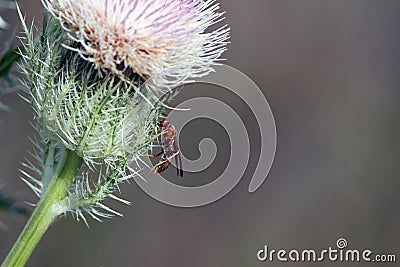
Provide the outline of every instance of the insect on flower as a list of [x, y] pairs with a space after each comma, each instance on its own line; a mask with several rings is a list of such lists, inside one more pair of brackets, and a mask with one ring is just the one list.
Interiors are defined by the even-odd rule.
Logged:
[[165, 119], [163, 119], [158, 122], [158, 129], [157, 136], [158, 142], [161, 146], [162, 151], [155, 155], [146, 155], [152, 158], [156, 158], [162, 154], [160, 161], [151, 169], [159, 173], [165, 171], [171, 164], [172, 159], [175, 158], [175, 163], [177, 167], [177, 175], [183, 177], [182, 161], [181, 159], [180, 152], [178, 144], [177, 135], [175, 128], [170, 122]]

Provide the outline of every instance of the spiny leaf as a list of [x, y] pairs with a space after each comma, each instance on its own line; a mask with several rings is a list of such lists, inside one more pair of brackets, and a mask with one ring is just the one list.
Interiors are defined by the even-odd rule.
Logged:
[[19, 52], [21, 48], [22, 47], [18, 47], [18, 48], [11, 50], [9, 50], [3, 54], [2, 58], [0, 60], [0, 77], [1, 77], [8, 80], [8, 76], [13, 65], [15, 63], [21, 58], [21, 54]]

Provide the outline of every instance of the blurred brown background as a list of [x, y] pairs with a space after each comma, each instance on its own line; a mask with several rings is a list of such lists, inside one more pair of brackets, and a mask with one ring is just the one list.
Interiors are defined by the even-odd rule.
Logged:
[[[400, 188], [399, 145], [400, 127], [398, 117], [400, 113], [399, 69], [400, 65], [400, 0], [297, 0], [220, 0], [233, 34], [225, 62], [249, 75], [263, 91], [273, 110], [277, 124], [278, 144], [276, 159], [268, 179], [258, 192], [249, 195], [247, 188], [257, 161], [259, 135], [252, 136], [252, 160], [244, 178], [228, 196], [209, 206], [192, 209], [175, 208], [160, 203], [148, 196], [133, 183], [124, 185], [122, 189], [123, 197], [133, 202], [132, 207], [110, 202], [111, 206], [124, 213], [125, 217], [106, 220], [102, 223], [91, 221], [89, 230], [82, 222], [77, 223], [69, 216], [60, 219], [47, 233], [28, 262], [28, 266], [190, 266], [196, 267], [239, 266], [280, 266], [285, 264], [257, 262], [256, 253], [266, 244], [277, 249], [309, 248], [322, 249], [333, 246], [339, 237], [347, 238], [350, 248], [370, 249], [377, 253], [396, 253], [400, 261]], [[8, 181], [10, 192], [24, 191], [23, 200], [34, 202], [35, 198], [19, 178], [18, 168], [31, 146], [28, 137], [34, 135], [29, 123], [32, 115], [29, 106], [14, 93], [0, 98], [14, 110], [10, 113], [0, 112], [0, 179]], [[213, 136], [225, 146], [219, 126], [197, 121], [183, 133], [181, 144], [184, 155], [196, 158], [198, 142], [204, 135]], [[4, 257], [26, 221], [24, 217], [11, 217], [2, 213], [0, 220], [8, 226], [8, 230], [0, 230], [0, 260]], [[201, 175], [186, 175], [185, 182], [201, 183], [198, 179], [217, 177], [228, 159], [229, 151], [222, 150], [214, 166]], [[26, 15], [41, 20], [41, 5], [39, 0], [20, 1]], [[232, 101], [232, 106], [247, 119], [246, 125], [256, 128], [244, 104], [232, 96], [226, 96], [226, 101]], [[16, 26], [18, 22], [15, 10], [1, 13]], [[205, 88], [199, 95], [225, 94], [212, 88]], [[342, 266], [346, 263], [325, 262], [315, 266]], [[2, 45], [13, 32], [9, 30], [1, 33]], [[180, 98], [191, 96], [190, 88], [185, 88]], [[309, 266], [311, 263], [290, 263], [291, 266]], [[371, 263], [367, 266], [395, 266], [397, 265]], [[348, 266], [365, 266], [364, 263], [349, 263]], [[167, 173], [174, 180], [174, 169]]]

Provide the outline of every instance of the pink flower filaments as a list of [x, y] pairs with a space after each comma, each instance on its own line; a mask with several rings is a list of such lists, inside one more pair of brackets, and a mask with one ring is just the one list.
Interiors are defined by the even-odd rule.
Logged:
[[81, 49], [71, 48], [80, 53], [82, 57], [92, 62], [100, 69], [118, 74], [130, 70], [144, 78], [153, 78], [153, 83], [157, 86], [174, 86], [190, 78], [198, 77], [208, 74], [213, 70], [212, 66], [218, 61], [221, 55], [226, 49], [226, 45], [229, 38], [229, 28], [224, 26], [214, 31], [206, 32], [208, 27], [222, 20], [223, 13], [218, 13], [219, 5], [213, 0], [73, 0], [42, 0], [47, 10], [60, 21], [63, 27], [74, 41], [79, 42]]

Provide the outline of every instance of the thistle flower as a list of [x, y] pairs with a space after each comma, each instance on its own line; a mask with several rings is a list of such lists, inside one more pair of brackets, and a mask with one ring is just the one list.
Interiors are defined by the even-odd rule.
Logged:
[[206, 75], [213, 70], [212, 65], [216, 63], [221, 55], [226, 49], [227, 41], [229, 37], [229, 29], [225, 26], [215, 31], [206, 33], [208, 27], [222, 20], [223, 13], [218, 13], [219, 5], [212, 0], [73, 0], [42, 0], [45, 6], [60, 22], [71, 38], [80, 44], [79, 48], [69, 48], [79, 52], [82, 57], [94, 63], [99, 69], [118, 73], [135, 72], [143, 78], [151, 77], [154, 84], [159, 87], [167, 86], [172, 87], [188, 78]]
[[205, 32], [208, 27], [222, 20], [222, 13], [218, 13], [219, 6], [212, 0], [42, 0], [46, 9], [52, 16], [45, 12], [40, 38], [35, 39], [30, 29], [23, 23], [26, 38], [22, 38], [24, 46], [21, 52], [24, 61], [22, 68], [26, 76], [25, 83], [28, 95], [26, 99], [33, 107], [35, 123], [43, 141], [35, 142], [34, 160], [24, 164], [24, 180], [40, 198], [33, 214], [5, 261], [3, 266], [23, 266], [33, 249], [51, 223], [60, 215], [69, 212], [86, 222], [85, 213], [98, 220], [120, 214], [101, 203], [107, 197], [130, 203], [115, 196], [119, 184], [140, 174], [138, 168], [131, 168], [131, 163], [138, 162], [151, 146], [155, 137], [154, 132], [165, 105], [170, 99], [171, 89], [188, 79], [205, 75], [212, 71], [220, 56], [226, 49], [229, 31], [226, 26], [211, 32]]

